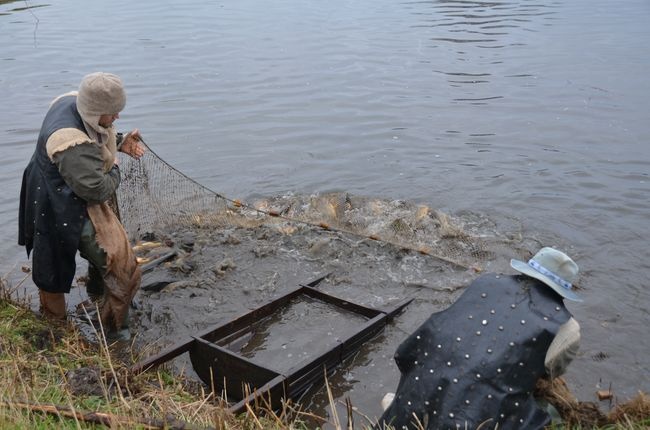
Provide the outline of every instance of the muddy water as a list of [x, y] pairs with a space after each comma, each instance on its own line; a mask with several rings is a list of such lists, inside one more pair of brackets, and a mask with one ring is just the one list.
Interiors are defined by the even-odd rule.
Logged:
[[272, 315], [253, 324], [245, 334], [227, 345], [228, 349], [258, 364], [281, 373], [285, 373], [294, 367], [304, 365], [316, 357], [335, 347], [367, 321], [363, 316], [344, 310], [328, 303], [313, 299], [300, 298], [292, 301]]
[[[168, 162], [219, 192], [245, 200], [334, 192], [428, 205], [459, 217], [486, 218], [496, 225], [519, 221], [525, 240], [521, 255], [543, 244], [560, 246], [581, 265], [584, 304], [569, 306], [583, 327], [583, 347], [567, 378], [581, 399], [591, 400], [598, 386], [610, 387], [623, 399], [642, 389], [649, 392], [648, 341], [648, 242], [650, 150], [647, 107], [650, 7], [646, 1], [556, 1], [450, 2], [332, 1], [318, 4], [286, 0], [269, 5], [253, 0], [233, 2], [102, 2], [81, 3], [68, 0], [50, 4], [20, 1], [0, 2], [0, 226], [0, 269], [18, 283], [25, 254], [15, 245], [19, 182], [50, 99], [74, 88], [83, 74], [102, 68], [122, 75], [128, 87], [129, 102], [118, 124], [122, 129], [142, 128], [145, 138]], [[331, 253], [314, 251], [305, 264], [291, 263], [294, 253], [309, 253], [312, 234], [293, 233], [283, 249], [287, 259], [260, 265], [254, 252], [250, 264], [235, 262], [235, 280], [214, 279], [212, 295], [197, 304], [189, 300], [191, 287], [171, 291], [188, 298], [173, 300], [161, 292], [142, 295], [157, 323], [142, 327], [142, 337], [170, 342], [201, 325], [215, 323], [320, 273], [335, 272], [327, 286], [366, 304], [382, 304], [417, 292], [418, 300], [379, 341], [370, 346], [336, 380], [338, 394], [347, 395], [371, 416], [377, 413], [379, 393], [395, 386], [397, 373], [390, 358], [398, 342], [432, 312], [444, 308], [474, 274], [428, 263], [413, 255], [399, 256], [375, 243], [355, 242]], [[487, 269], [508, 271], [506, 254], [488, 263]], [[83, 294], [75, 288], [72, 301]]]
[[[395, 348], [408, 332], [431, 312], [444, 309], [459, 295], [465, 284], [477, 274], [473, 271], [450, 266], [447, 262], [377, 241], [289, 222], [272, 222], [249, 227], [234, 225], [210, 225], [202, 228], [178, 226], [172, 232], [159, 234], [155, 239], [172, 246], [180, 246], [188, 240], [194, 244], [190, 251], [146, 274], [143, 282], [144, 290], [138, 297], [139, 309], [133, 313], [140, 342], [153, 350], [168, 343], [186, 339], [197, 331], [235, 317], [303, 284], [324, 276], [318, 288], [332, 295], [376, 309], [388, 309], [406, 297], [415, 301], [378, 337], [367, 343], [330, 381], [336, 398], [353, 397], [355, 406], [375, 415], [382, 395], [397, 383], [398, 374], [391, 358]], [[231, 346], [241, 354], [278, 371], [294, 368], [327, 349], [362, 325], [365, 318], [330, 308], [317, 303], [296, 303], [269, 319], [251, 327], [251, 333]], [[326, 414], [328, 404], [326, 391], [316, 390], [304, 399], [313, 412]], [[484, 264], [503, 265], [506, 258], [496, 250]], [[166, 250], [162, 247], [143, 254], [143, 258], [153, 258]], [[171, 283], [157, 291], [149, 291], [148, 285], [159, 285], [162, 281]], [[176, 362], [178, 369], [189, 366], [186, 356]], [[396, 211], [385, 212], [386, 218], [395, 218]]]

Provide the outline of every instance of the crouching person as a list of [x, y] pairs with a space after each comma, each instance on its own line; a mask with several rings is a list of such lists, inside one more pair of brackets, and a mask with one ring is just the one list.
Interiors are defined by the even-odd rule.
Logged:
[[52, 102], [43, 122], [34, 153], [24, 172], [20, 198], [18, 244], [25, 246], [28, 255], [32, 254], [32, 277], [39, 290], [40, 308], [43, 316], [63, 321], [66, 317], [65, 293], [69, 293], [76, 269], [75, 257], [78, 250], [89, 263], [88, 293], [91, 298], [99, 302], [102, 321], [108, 329], [119, 330], [127, 327], [128, 307], [139, 286], [141, 274], [122, 225], [107, 204], [120, 182], [120, 172], [115, 157], [118, 149], [136, 158], [143, 156], [144, 148], [140, 143], [140, 135], [137, 129], [123, 137], [115, 132], [113, 125], [127, 101], [121, 79], [113, 74], [97, 72], [84, 77], [78, 91], [59, 96]]
[[541, 429], [551, 421], [550, 416], [538, 406], [532, 394], [539, 378], [560, 376], [576, 354], [580, 339], [580, 327], [563, 304], [563, 299], [582, 301], [574, 292], [572, 284], [578, 277], [578, 266], [565, 254], [552, 248], [543, 248], [527, 263], [512, 259], [511, 266], [522, 274], [514, 276], [487, 274], [476, 279], [450, 308], [433, 315], [398, 347], [394, 358], [402, 375], [395, 394], [386, 398], [385, 410], [379, 422], [379, 428], [390, 426], [396, 429], [474, 429], [479, 427], [487, 429]]

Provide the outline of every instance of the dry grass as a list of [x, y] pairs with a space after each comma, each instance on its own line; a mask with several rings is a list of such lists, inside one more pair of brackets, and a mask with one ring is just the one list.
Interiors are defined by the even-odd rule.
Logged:
[[0, 280], [0, 429], [79, 429], [109, 427], [113, 429], [150, 429], [165, 428], [206, 429], [210, 428], [237, 429], [291, 429], [306, 428], [300, 422], [300, 410], [285, 411], [280, 415], [252, 411], [237, 417], [229, 413], [222, 403], [198, 384], [193, 384], [162, 370], [135, 375], [131, 375], [126, 364], [116, 362], [111, 356], [111, 347], [101, 332], [97, 333], [100, 341], [98, 345], [88, 343], [74, 326], [45, 321], [36, 316], [23, 301], [18, 302], [4, 281]]
[[635, 398], [625, 403], [615, 406], [609, 414], [605, 414], [599, 410], [598, 405], [592, 402], [580, 402], [575, 398], [562, 378], [557, 378], [551, 381], [542, 379], [538, 382], [536, 390], [536, 397], [545, 399], [557, 409], [564, 422], [563, 426], [553, 426], [552, 429], [573, 429], [577, 430], [586, 429], [632, 430], [650, 429], [650, 398], [645, 394], [640, 392]]

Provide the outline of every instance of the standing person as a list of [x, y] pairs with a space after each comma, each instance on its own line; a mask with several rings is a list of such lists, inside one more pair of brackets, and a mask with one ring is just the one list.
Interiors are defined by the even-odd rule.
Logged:
[[28, 256], [32, 253], [32, 277], [39, 290], [40, 308], [44, 316], [61, 320], [66, 318], [65, 293], [69, 293], [76, 269], [75, 258], [77, 251], [89, 262], [88, 294], [91, 298], [100, 301], [102, 321], [110, 328], [119, 330], [125, 327], [128, 307], [139, 285], [141, 274], [122, 225], [107, 204], [120, 182], [120, 173], [116, 158], [117, 149], [137, 159], [144, 154], [144, 148], [140, 143], [140, 132], [136, 129], [124, 136], [116, 133], [113, 124], [125, 106], [126, 96], [122, 82], [118, 76], [109, 73], [97, 72], [84, 77], [77, 91], [64, 94], [53, 100], [43, 122], [34, 153], [24, 172], [20, 198], [18, 243], [25, 246]]
[[433, 430], [486, 428], [491, 429], [541, 429], [551, 421], [549, 415], [538, 407], [532, 393], [538, 379], [545, 376], [556, 377], [562, 374], [577, 352], [580, 339], [580, 328], [564, 305], [563, 299], [582, 301], [573, 291], [572, 283], [578, 278], [578, 266], [565, 254], [552, 248], [544, 247], [527, 263], [511, 259], [511, 267], [523, 274], [514, 276], [487, 274], [476, 279], [450, 308], [432, 315], [398, 347], [394, 358], [402, 374], [395, 395], [379, 421], [379, 428], [389, 425], [396, 429], [424, 428]]

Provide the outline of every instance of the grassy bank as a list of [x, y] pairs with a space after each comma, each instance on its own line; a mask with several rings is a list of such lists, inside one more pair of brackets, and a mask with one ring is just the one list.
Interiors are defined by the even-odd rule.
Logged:
[[[16, 302], [0, 279], [0, 429], [83, 429], [90, 428], [141, 429], [176, 428], [193, 429], [305, 429], [310, 427], [299, 419], [306, 416], [296, 412], [270, 415], [248, 413], [237, 417], [231, 415], [208, 393], [198, 384], [186, 381], [163, 370], [136, 375], [131, 375], [126, 364], [119, 363], [111, 357], [110, 348], [100, 333], [98, 345], [86, 342], [75, 327], [65, 324], [55, 324], [40, 319], [23, 303]], [[650, 401], [645, 397], [641, 397], [638, 404], [614, 411], [618, 416], [602, 417], [601, 429], [622, 430], [637, 430], [650, 428]], [[558, 403], [565, 406], [562, 416], [580, 409], [567, 392], [559, 394]], [[591, 429], [597, 427], [580, 424], [585, 421], [578, 412], [573, 418], [572, 429]], [[335, 422], [331, 427], [342, 428]], [[552, 427], [559, 430], [565, 427]]]
[[300, 428], [300, 424], [290, 425], [275, 418], [271, 420], [250, 416], [233, 417], [197, 384], [174, 377], [164, 370], [134, 376], [128, 372], [127, 366], [111, 358], [109, 346], [102, 340], [98, 345], [86, 342], [75, 327], [65, 324], [56, 324], [40, 319], [26, 305], [13, 301], [4, 284], [0, 288], [0, 429], [59, 429], [112, 428], [123, 429], [184, 428], [275, 429]]

